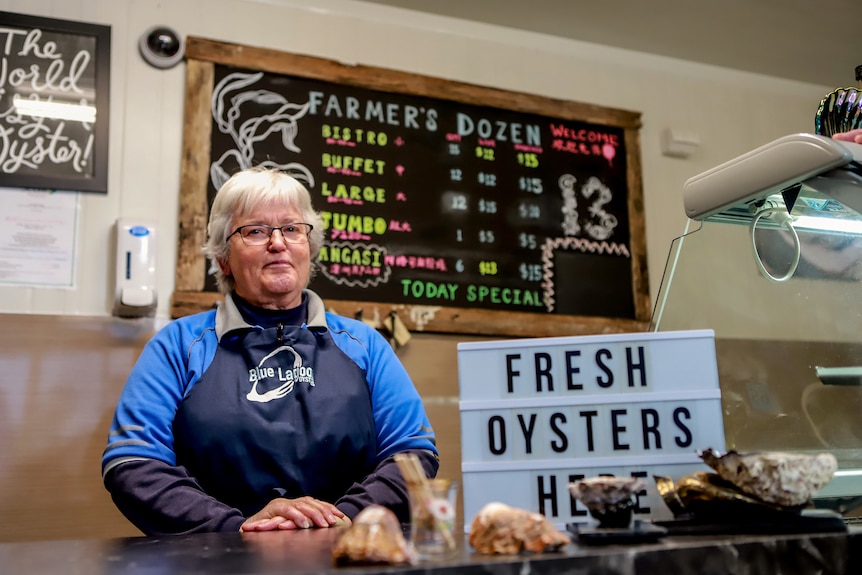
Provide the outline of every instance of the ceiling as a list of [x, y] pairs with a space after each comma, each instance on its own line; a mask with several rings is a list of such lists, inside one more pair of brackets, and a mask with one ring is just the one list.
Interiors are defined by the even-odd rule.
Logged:
[[508, 27], [741, 70], [838, 88], [857, 85], [853, 70], [862, 63], [862, 0], [635, 0], [434, 0], [363, 0], [369, 2]]

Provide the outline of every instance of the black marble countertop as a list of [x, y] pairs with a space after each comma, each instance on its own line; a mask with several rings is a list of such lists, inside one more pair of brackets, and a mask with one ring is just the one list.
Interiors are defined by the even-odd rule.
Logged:
[[398, 573], [533, 575], [560, 573], [584, 575], [617, 574], [622, 575], [691, 573], [700, 575], [719, 574], [862, 574], [862, 527], [851, 527], [847, 533], [778, 535], [668, 536], [657, 542], [621, 545], [584, 545], [576, 540], [558, 552], [512, 556], [489, 556], [477, 554], [461, 539], [458, 550], [448, 558], [422, 562], [414, 566], [335, 567], [330, 553], [341, 531], [333, 529], [240, 534], [231, 533], [93, 540], [67, 540], [36, 542], [0, 543], [0, 573], [20, 575], [205, 575], [321, 574]]

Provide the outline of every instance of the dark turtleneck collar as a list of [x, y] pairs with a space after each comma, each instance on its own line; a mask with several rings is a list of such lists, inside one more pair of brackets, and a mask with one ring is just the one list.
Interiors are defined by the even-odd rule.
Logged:
[[252, 325], [257, 325], [266, 328], [280, 325], [291, 325], [300, 326], [307, 322], [307, 298], [303, 293], [301, 304], [291, 309], [283, 310], [276, 310], [268, 309], [253, 305], [239, 296], [234, 292], [232, 296], [238, 310], [246, 322]]

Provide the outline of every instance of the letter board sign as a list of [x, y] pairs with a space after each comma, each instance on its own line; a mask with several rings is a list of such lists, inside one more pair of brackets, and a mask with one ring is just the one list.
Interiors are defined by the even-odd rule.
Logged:
[[569, 522], [583, 523], [592, 522], [586, 509], [569, 495], [568, 484], [581, 478], [605, 475], [642, 477], [647, 487], [637, 496], [635, 518], [669, 519], [673, 516], [658, 494], [652, 475], [664, 475], [676, 478], [706, 468], [696, 451], [710, 447], [723, 451], [725, 443], [713, 330], [688, 331], [526, 339], [458, 344], [463, 486], [465, 530], [484, 504], [494, 501], [542, 513], [561, 529]]

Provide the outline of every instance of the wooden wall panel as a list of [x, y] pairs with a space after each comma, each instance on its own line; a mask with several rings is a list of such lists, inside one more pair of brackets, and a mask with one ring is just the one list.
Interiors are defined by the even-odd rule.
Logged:
[[141, 534], [115, 508], [101, 481], [100, 461], [114, 407], [125, 379], [140, 351], [144, 338], [129, 333], [112, 320], [32, 315], [0, 315], [0, 518], [0, 541], [43, 540], [109, 537]]
[[[11, 541], [119, 537], [141, 534], [118, 513], [101, 481], [100, 460], [116, 402], [126, 377], [150, 333], [135, 333], [128, 325], [110, 318], [85, 318], [65, 316], [0, 315], [0, 536], [0, 542]], [[857, 345], [739, 340], [717, 341], [728, 447], [743, 449], [837, 449], [845, 455], [857, 452], [862, 430], [857, 415], [862, 407], [862, 387], [824, 387], [807, 375], [814, 363], [845, 364], [859, 356]], [[436, 433], [441, 457], [439, 476], [461, 480], [461, 434], [456, 343], [488, 338], [433, 334], [414, 334], [412, 340], [397, 352], [419, 390]], [[824, 424], [816, 430], [807, 415]]]
[[[0, 314], [0, 519], [0, 542], [133, 536], [142, 534], [117, 511], [101, 481], [100, 460], [116, 402], [127, 376], [150, 333], [136, 333], [129, 325], [111, 318]], [[425, 400], [429, 416], [437, 433], [441, 459], [440, 475], [460, 480], [460, 428], [456, 344], [466, 338], [418, 334], [398, 352]]]

